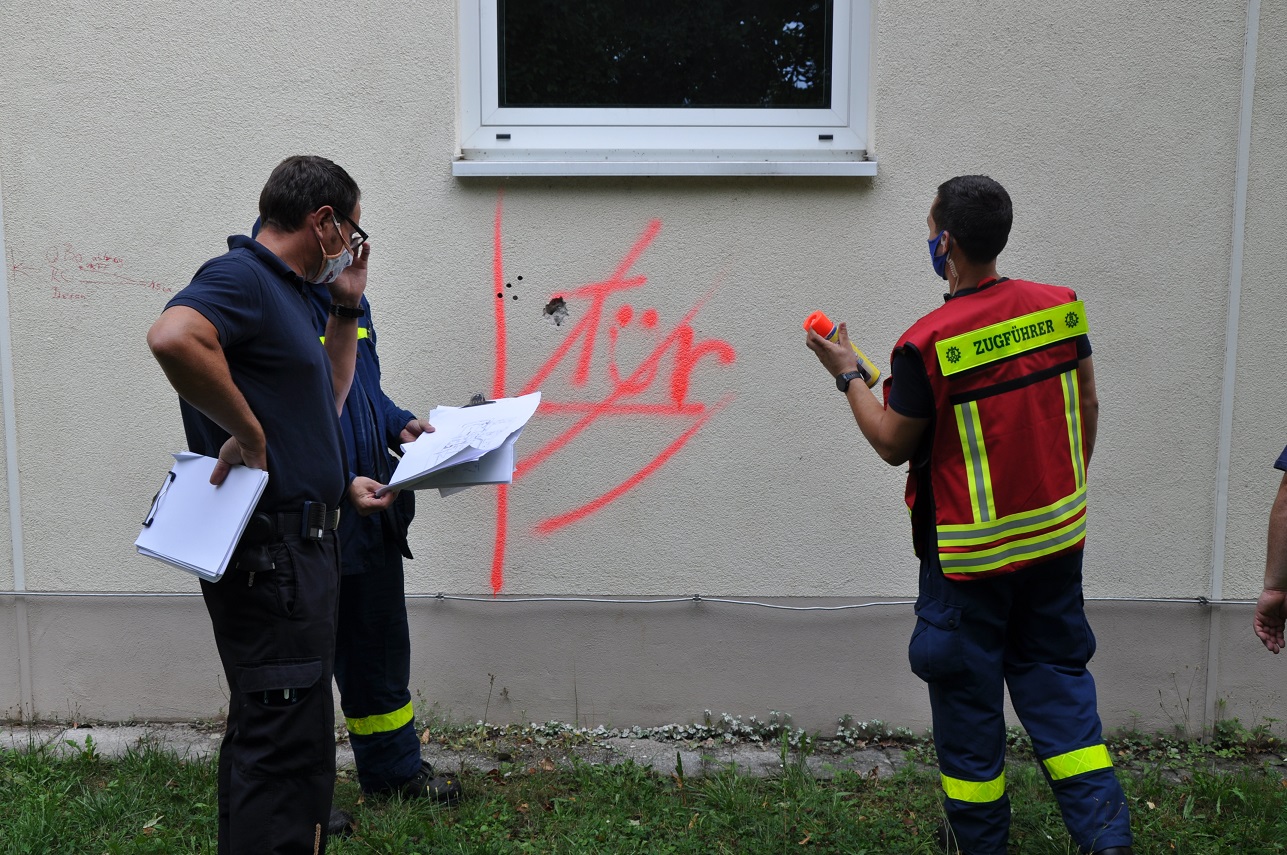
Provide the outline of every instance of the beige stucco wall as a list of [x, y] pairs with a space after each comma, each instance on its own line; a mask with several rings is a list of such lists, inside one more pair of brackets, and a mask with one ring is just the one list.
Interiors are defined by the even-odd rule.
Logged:
[[1268, 467], [1287, 443], [1283, 430], [1283, 408], [1287, 398], [1287, 378], [1283, 371], [1283, 339], [1284, 277], [1287, 273], [1287, 249], [1279, 228], [1285, 205], [1281, 188], [1287, 180], [1287, 165], [1283, 158], [1283, 131], [1287, 124], [1287, 64], [1281, 60], [1282, 46], [1287, 36], [1287, 2], [1271, 0], [1262, 4], [1252, 137], [1247, 206], [1247, 222], [1238, 346], [1238, 375], [1229, 484], [1229, 521], [1225, 583], [1229, 590], [1245, 596], [1259, 589], [1264, 568], [1266, 514], [1282, 477]]
[[[370, 288], [386, 384], [394, 399], [418, 412], [494, 389], [498, 223], [507, 357], [505, 392], [516, 393], [543, 368], [590, 310], [589, 301], [570, 299], [571, 323], [556, 328], [541, 313], [548, 298], [608, 278], [655, 221], [660, 227], [626, 274], [647, 282], [608, 300], [586, 382], [574, 382], [575, 347], [541, 385], [548, 405], [593, 405], [612, 391], [607, 334], [624, 303], [635, 309], [615, 356], [628, 375], [657, 340], [638, 320], [651, 307], [667, 332], [690, 313], [694, 337], [735, 355], [728, 365], [707, 354], [687, 376], [667, 357], [640, 402], [662, 406], [685, 375], [688, 415], [632, 414], [602, 418], [521, 476], [509, 493], [504, 594], [714, 595], [836, 604], [915, 593], [901, 475], [864, 446], [841, 399], [802, 342], [800, 320], [817, 307], [840, 319], [882, 368], [897, 334], [941, 300], [925, 249], [925, 213], [938, 182], [956, 173], [988, 172], [1009, 187], [1017, 219], [1001, 272], [1075, 287], [1088, 305], [1104, 412], [1093, 465], [1088, 596], [1198, 597], [1211, 591], [1223, 357], [1234, 217], [1245, 3], [1084, 4], [877, 2], [873, 121], [880, 172], [875, 179], [454, 179], [455, 4], [366, 4], [342, 20], [293, 0], [268, 6], [231, 0], [183, 10], [161, 3], [10, 4], [0, 36], [0, 159], [27, 586], [36, 591], [192, 591], [188, 578], [133, 554], [139, 519], [182, 437], [174, 397], [144, 346], [145, 330], [198, 266], [254, 220], [259, 187], [281, 156], [306, 150], [334, 157], [363, 185], [363, 223], [374, 243]], [[565, 702], [575, 678], [592, 720], [630, 723], [692, 718], [705, 708], [748, 714], [776, 707], [817, 728], [844, 712], [914, 725], [928, 721], [921, 688], [904, 666], [909, 607], [791, 615], [747, 608], [415, 603], [416, 689], [467, 718], [488, 674], [513, 675], [515, 716], [572, 718]], [[1280, 140], [1286, 127], [1283, 2], [1261, 5], [1223, 593], [1237, 599], [1257, 593], [1283, 397], [1276, 319], [1284, 314]], [[136, 602], [43, 600], [29, 610], [34, 706], [43, 713], [149, 717], [208, 715], [222, 704], [199, 602], [173, 599]], [[1206, 693], [1208, 613], [1197, 606], [1104, 604], [1097, 670], [1109, 723], [1169, 724], [1158, 694], [1193, 673]], [[422, 494], [408, 589], [490, 595], [497, 493], [481, 488], [447, 500]], [[1276, 665], [1250, 638], [1248, 609], [1223, 607], [1215, 694], [1246, 699], [1246, 680], [1265, 686]], [[575, 415], [548, 406], [518, 444], [529, 459], [574, 423]], [[642, 469], [648, 477], [612, 503], [548, 534], [535, 527], [604, 495]], [[710, 418], [660, 469], [645, 468], [705, 412]], [[0, 670], [0, 708], [19, 703], [17, 677]], [[11, 598], [2, 600], [0, 638], [19, 633]], [[1234, 710], [1250, 718], [1283, 698], [1271, 692]], [[1159, 643], [1181, 626], [1184, 644]]]

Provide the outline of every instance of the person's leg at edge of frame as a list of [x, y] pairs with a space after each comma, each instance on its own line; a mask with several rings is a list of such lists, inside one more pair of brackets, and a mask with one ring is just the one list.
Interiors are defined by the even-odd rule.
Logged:
[[[950, 851], [974, 855], [1005, 855], [1010, 821], [1010, 803], [1004, 777], [1005, 745], [1001, 643], [1004, 611], [984, 597], [976, 603], [943, 577], [937, 566], [928, 561], [922, 564], [921, 595], [917, 604], [918, 622], [908, 649], [912, 670], [928, 684], [935, 742], [944, 792], [944, 807], [950, 829]], [[968, 593], [983, 593], [981, 588]]]
[[1033, 742], [1034, 751], [1060, 807], [1067, 829], [1082, 853], [1095, 853], [1120, 847], [1127, 852], [1132, 844], [1128, 806], [1103, 739], [1093, 678], [1086, 666], [1095, 651], [1095, 639], [1085, 618], [1081, 587], [1081, 552], [1017, 573], [1017, 592], [1007, 648], [1006, 676], [1013, 705]]

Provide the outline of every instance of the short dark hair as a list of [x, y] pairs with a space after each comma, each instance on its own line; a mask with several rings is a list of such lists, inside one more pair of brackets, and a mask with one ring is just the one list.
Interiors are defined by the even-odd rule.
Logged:
[[985, 175], [966, 175], [952, 178], [940, 185], [931, 211], [938, 229], [948, 231], [952, 240], [972, 263], [986, 263], [995, 259], [1006, 246], [1013, 219], [1012, 203], [1007, 191], [996, 181]]
[[259, 202], [260, 218], [263, 224], [288, 232], [296, 231], [302, 225], [307, 215], [326, 205], [331, 206], [338, 215], [347, 216], [352, 214], [360, 198], [360, 191], [356, 183], [343, 168], [326, 158], [309, 155], [297, 155], [286, 158], [272, 172], [261, 193]]

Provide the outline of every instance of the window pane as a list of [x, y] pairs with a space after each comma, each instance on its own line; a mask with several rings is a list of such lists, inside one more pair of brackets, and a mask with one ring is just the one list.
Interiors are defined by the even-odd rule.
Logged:
[[499, 107], [559, 108], [624, 107], [649, 108], [830, 108], [833, 3], [800, 0], [499, 0]]

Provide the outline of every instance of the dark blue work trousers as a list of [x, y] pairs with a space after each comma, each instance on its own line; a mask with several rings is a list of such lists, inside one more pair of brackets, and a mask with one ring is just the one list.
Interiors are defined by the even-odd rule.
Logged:
[[294, 536], [267, 545], [268, 557], [252, 575], [243, 564], [232, 568], [216, 583], [200, 583], [229, 690], [227, 727], [218, 758], [218, 855], [257, 853], [276, 855], [313, 855], [326, 851], [326, 829], [332, 801], [335, 769], [333, 696], [331, 690], [339, 568], [335, 532], [326, 532], [321, 542]]
[[411, 779], [421, 768], [420, 746], [411, 713], [409, 629], [405, 599], [403, 563], [397, 542], [386, 539], [383, 567], [342, 576], [334, 675], [340, 691], [341, 708], [347, 721], [360, 785], [366, 793], [394, 788]]
[[1131, 844], [1128, 807], [1103, 743], [1093, 678], [1086, 667], [1095, 650], [1095, 639], [1084, 614], [1081, 551], [1008, 574], [963, 582], [948, 580], [932, 560], [922, 560], [916, 626], [908, 649], [912, 670], [929, 685], [935, 744], [944, 781], [946, 814], [961, 850], [969, 855], [1005, 854], [1010, 821], [1010, 802], [1004, 793], [1005, 729], [1003, 706], [1005, 687], [1054, 793], [1070, 835], [1083, 853]]

